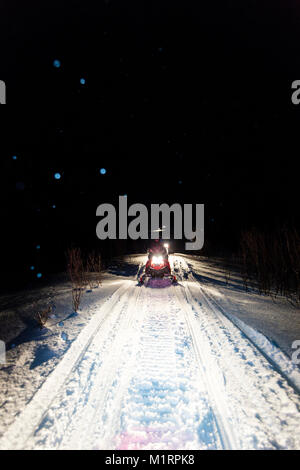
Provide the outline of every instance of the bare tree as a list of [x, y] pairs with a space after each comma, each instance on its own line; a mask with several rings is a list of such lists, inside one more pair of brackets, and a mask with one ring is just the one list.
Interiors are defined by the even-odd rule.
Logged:
[[243, 232], [241, 236], [240, 251], [242, 274], [244, 284], [247, 290], [250, 281], [257, 286], [260, 293], [275, 296], [279, 294], [299, 303], [300, 301], [300, 236], [296, 229], [284, 227], [272, 232], [263, 232], [257, 229], [253, 229]]
[[86, 265], [86, 271], [88, 272], [88, 276], [90, 281], [90, 286], [93, 287], [98, 287], [101, 285], [102, 279], [102, 259], [100, 254], [93, 251], [88, 255]]
[[72, 284], [72, 298], [74, 311], [77, 312], [79, 308], [81, 302], [82, 294], [82, 290], [86, 283], [86, 278], [84, 269], [84, 265], [80, 248], [70, 248], [67, 252], [67, 269], [70, 280]]
[[79, 307], [81, 302], [82, 294], [82, 288], [80, 287], [73, 287], [72, 290], [72, 299], [73, 307], [75, 312], [78, 312]]

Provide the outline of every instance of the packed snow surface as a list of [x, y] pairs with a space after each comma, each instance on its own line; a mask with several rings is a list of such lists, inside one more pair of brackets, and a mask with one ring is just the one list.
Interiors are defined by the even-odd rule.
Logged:
[[0, 438], [0, 449], [233, 449], [300, 449], [300, 397], [296, 390], [299, 384], [299, 369], [292, 366], [286, 355], [273, 345], [262, 335], [220, 308], [213, 297], [205, 290], [194, 276], [187, 258], [183, 256], [172, 256], [171, 261], [179, 282], [174, 286], [167, 280], [152, 280], [143, 286], [138, 286], [136, 279], [125, 279], [106, 302], [102, 302], [41, 386]]

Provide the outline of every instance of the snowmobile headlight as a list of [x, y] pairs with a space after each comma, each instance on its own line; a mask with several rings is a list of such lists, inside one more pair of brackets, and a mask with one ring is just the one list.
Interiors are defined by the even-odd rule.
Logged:
[[162, 264], [163, 262], [163, 257], [161, 256], [153, 256], [152, 260], [153, 264], [158, 265]]

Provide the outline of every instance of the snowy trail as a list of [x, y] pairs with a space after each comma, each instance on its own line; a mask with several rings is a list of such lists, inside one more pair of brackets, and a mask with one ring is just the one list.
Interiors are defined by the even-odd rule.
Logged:
[[184, 257], [177, 257], [176, 261], [184, 290], [181, 294], [185, 297], [188, 308], [192, 311], [188, 320], [192, 322], [196, 342], [204, 352], [203, 359], [209, 372], [207, 376], [219, 381], [219, 385], [216, 384], [215, 390], [222, 394], [226, 399], [227, 405], [231, 410], [229, 419], [239, 440], [236, 448], [246, 449], [282, 449], [299, 448], [300, 442], [300, 433], [297, 427], [300, 416], [300, 399], [284, 378], [234, 323], [221, 313], [220, 309], [215, 308], [208, 294], [204, 292], [201, 286], [195, 279]]
[[0, 448], [7, 449], [238, 449], [295, 449], [300, 447], [299, 417], [300, 398], [284, 378], [237, 327], [209, 300], [194, 277], [185, 258], [175, 255], [172, 261], [180, 282], [177, 286], [152, 282], [147, 286], [137, 287], [136, 282], [127, 280], [98, 311], [67, 352], [62, 360], [40, 389], [0, 440]]
[[120, 449], [166, 449], [221, 448], [221, 441], [216, 420], [211, 406], [208, 392], [197, 365], [188, 329], [183, 317], [181, 307], [176, 300], [173, 287], [169, 287], [162, 290], [152, 289], [146, 289], [142, 300], [146, 307], [139, 345], [137, 368], [132, 377], [131, 384], [124, 397], [120, 416], [121, 428], [117, 434], [115, 442], [116, 447]]

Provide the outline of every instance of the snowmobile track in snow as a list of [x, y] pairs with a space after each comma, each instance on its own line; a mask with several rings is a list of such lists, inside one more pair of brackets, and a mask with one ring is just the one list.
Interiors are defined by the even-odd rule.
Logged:
[[299, 422], [300, 398], [281, 375], [243, 332], [216, 304], [194, 277], [184, 257], [173, 256], [172, 263], [179, 280], [178, 285], [151, 283], [139, 288], [134, 280], [125, 280], [122, 285], [98, 310], [70, 347], [61, 361], [0, 440], [0, 449], [241, 449], [295, 449], [300, 447]]
[[[193, 316], [198, 320], [194, 324], [198, 332], [196, 341], [200, 344], [206, 344], [208, 354], [205, 358], [213, 361], [212, 369], [215, 376], [222, 372], [226, 386], [223, 391], [231, 410], [230, 420], [233, 429], [238, 430], [239, 443], [237, 448], [298, 448], [300, 440], [300, 435], [296, 424], [299, 419], [300, 402], [296, 384], [291, 387], [283, 370], [263, 351], [263, 347], [268, 340], [256, 332], [254, 337], [252, 329], [234, 317], [228, 312], [224, 312], [217, 302], [194, 277], [185, 258], [180, 256], [175, 259], [180, 267], [180, 282], [183, 287], [187, 302], [188, 308], [193, 310]], [[294, 382], [298, 380], [299, 374], [288, 359], [281, 360]], [[264, 432], [260, 443], [258, 438]], [[277, 349], [277, 355], [282, 353]], [[264, 343], [260, 348], [259, 342]], [[222, 389], [220, 380], [220, 390]]]
[[127, 295], [132, 283], [128, 282], [117, 289], [115, 293], [107, 300], [80, 334], [77, 339], [73, 342], [63, 358], [56, 368], [20, 414], [8, 429], [8, 430], [0, 440], [0, 449], [13, 449], [32, 448], [29, 442], [41, 427], [49, 408], [59, 393], [78, 364], [83, 360], [87, 350], [105, 323], [114, 308], [121, 306], [121, 301], [122, 297]]

